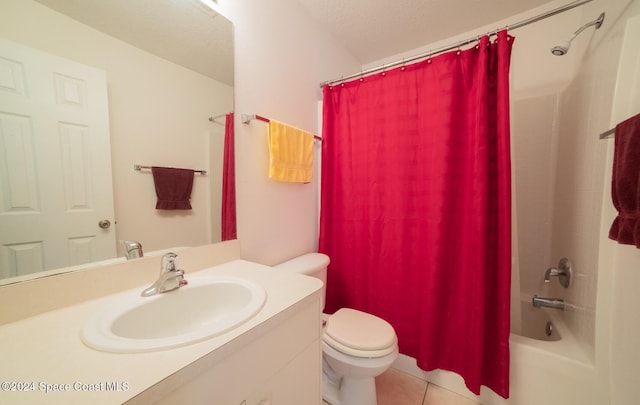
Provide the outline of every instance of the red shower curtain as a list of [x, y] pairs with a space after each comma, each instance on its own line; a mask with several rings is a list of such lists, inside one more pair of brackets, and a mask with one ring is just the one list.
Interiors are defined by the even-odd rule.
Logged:
[[236, 207], [235, 184], [235, 170], [234, 147], [234, 113], [228, 113], [226, 119], [224, 145], [223, 166], [222, 191], [221, 224], [221, 241], [237, 239], [236, 222]]
[[513, 39], [503, 30], [492, 44], [486, 36], [474, 48], [440, 55], [418, 63], [324, 89], [321, 214], [319, 250], [331, 257], [327, 286], [327, 313], [342, 307], [351, 307], [375, 314], [389, 321], [398, 333], [400, 352], [415, 358], [423, 370], [444, 369], [460, 374], [471, 391], [478, 394], [481, 384], [508, 398], [511, 244], [509, 110], [509, 64]]

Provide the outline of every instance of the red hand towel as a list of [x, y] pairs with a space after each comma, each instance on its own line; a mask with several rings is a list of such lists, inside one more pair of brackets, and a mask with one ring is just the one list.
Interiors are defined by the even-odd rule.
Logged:
[[622, 244], [630, 244], [640, 248], [640, 113], [618, 124], [615, 130], [615, 144], [613, 164], [612, 187], [612, 197], [614, 206], [618, 211], [618, 215], [615, 219], [610, 229], [609, 238], [617, 241]]
[[223, 164], [222, 195], [221, 220], [221, 241], [237, 239], [236, 214], [235, 179], [234, 127], [234, 113], [229, 113], [226, 117]]
[[171, 210], [191, 210], [190, 197], [193, 184], [194, 170], [173, 168], [159, 167], [153, 166], [152, 170], [157, 198], [156, 209]]

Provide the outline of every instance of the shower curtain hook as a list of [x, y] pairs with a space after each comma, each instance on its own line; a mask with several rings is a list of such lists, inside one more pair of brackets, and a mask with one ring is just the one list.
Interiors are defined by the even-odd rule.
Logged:
[[359, 80], [361, 83], [364, 82], [363, 71], [361, 70], [360, 74], [360, 78]]
[[382, 64], [381, 70], [382, 70], [381, 76], [382, 75], [384, 77], [386, 76], [385, 65], [386, 64]]
[[427, 58], [427, 64], [431, 64], [432, 62], [431, 57], [432, 59], [432, 51], [430, 48]]
[[402, 58], [402, 64], [401, 71], [405, 71], [406, 69], [405, 62], [405, 58]]

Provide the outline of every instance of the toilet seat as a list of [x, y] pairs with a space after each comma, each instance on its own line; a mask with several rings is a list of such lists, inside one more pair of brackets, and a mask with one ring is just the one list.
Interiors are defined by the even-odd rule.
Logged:
[[328, 317], [323, 336], [323, 341], [338, 351], [355, 357], [370, 358], [386, 356], [394, 351], [397, 345], [397, 338], [394, 329], [388, 322], [376, 316], [349, 308], [341, 308], [332, 315]]

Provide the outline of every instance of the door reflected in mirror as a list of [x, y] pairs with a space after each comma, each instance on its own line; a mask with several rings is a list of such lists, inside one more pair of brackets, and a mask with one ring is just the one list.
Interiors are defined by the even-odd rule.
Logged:
[[[12, 283], [12, 277], [124, 256], [123, 240], [136, 240], [143, 244], [145, 253], [174, 247], [197, 246], [220, 241], [220, 214], [225, 122], [223, 115], [233, 111], [233, 28], [230, 22], [196, 0], [157, 0], [152, 11], [139, 3], [123, 0], [4, 0], [0, 6], [0, 72], [0, 129], [0, 278]], [[194, 175], [190, 210], [155, 210], [156, 196], [153, 178], [149, 170], [134, 171], [135, 164], [204, 170], [207, 175]], [[103, 122], [95, 122], [73, 112], [73, 108], [84, 113], [98, 104], [94, 89], [103, 89]], [[39, 79], [32, 83], [28, 77], [37, 67], [48, 69], [44, 76], [66, 79], [49, 84]], [[85, 106], [45, 106], [44, 101], [54, 100], [62, 94], [73, 103], [87, 102]], [[53, 203], [62, 205], [61, 213], [51, 219], [42, 217]], [[84, 71], [103, 76], [102, 83], [86, 84]], [[22, 85], [25, 94], [18, 95], [4, 83]], [[105, 249], [99, 246], [97, 235], [111, 241]], [[90, 147], [102, 132], [107, 142]], [[69, 62], [72, 70], [62, 71], [58, 64]], [[34, 233], [37, 227], [45, 228], [47, 237]], [[41, 83], [45, 90], [37, 91], [36, 83]], [[105, 205], [108, 209], [98, 213], [98, 208]], [[62, 234], [54, 240], [53, 233]]]

